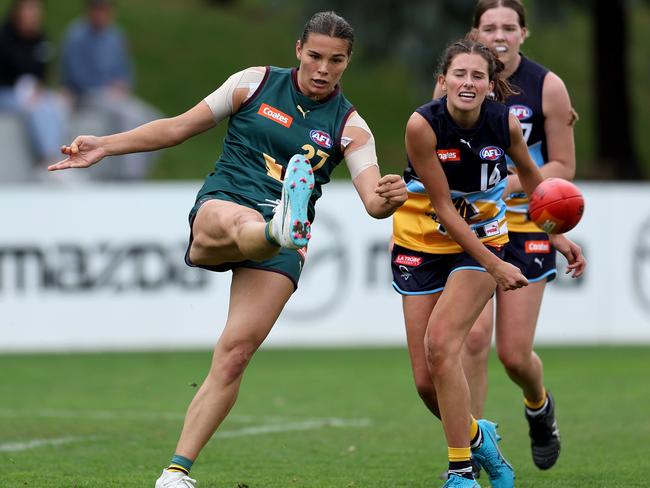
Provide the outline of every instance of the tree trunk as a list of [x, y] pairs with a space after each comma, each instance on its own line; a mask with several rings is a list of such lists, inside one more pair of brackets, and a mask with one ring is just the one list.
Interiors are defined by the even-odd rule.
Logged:
[[630, 110], [629, 75], [627, 55], [627, 34], [625, 0], [595, 0], [595, 46], [594, 55], [596, 98], [596, 113], [597, 139], [596, 143], [598, 172], [600, 176], [627, 180], [642, 179], [643, 175], [634, 144], [634, 135], [631, 122], [633, 115]]

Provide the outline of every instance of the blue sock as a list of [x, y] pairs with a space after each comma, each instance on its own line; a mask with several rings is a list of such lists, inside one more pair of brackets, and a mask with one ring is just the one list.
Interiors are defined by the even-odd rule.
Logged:
[[169, 471], [177, 471], [182, 472], [187, 475], [190, 471], [193, 464], [193, 461], [183, 456], [177, 455], [179, 454], [175, 454], [172, 458], [171, 462], [167, 469]]

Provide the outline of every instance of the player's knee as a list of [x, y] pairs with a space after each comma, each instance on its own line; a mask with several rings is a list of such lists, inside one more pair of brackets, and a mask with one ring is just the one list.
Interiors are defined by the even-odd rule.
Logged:
[[[239, 244], [244, 240], [244, 232], [248, 225], [252, 223], [265, 223], [264, 219], [260, 213], [242, 207], [231, 214], [229, 224], [224, 229], [230, 240]], [[257, 260], [258, 256], [251, 256], [251, 259]]]
[[227, 385], [239, 379], [242, 375], [249, 362], [256, 350], [256, 346], [251, 342], [240, 342], [229, 347], [223, 354], [221, 358], [217, 361], [217, 371], [214, 371]]
[[232, 219], [232, 226], [236, 229], [240, 229], [247, 224], [253, 222], [264, 222], [262, 215], [257, 212], [252, 211], [248, 209], [241, 209], [243, 210], [234, 213]]
[[480, 328], [473, 327], [467, 336], [464, 344], [465, 350], [468, 355], [472, 357], [483, 357], [488, 354], [490, 349], [492, 336], [491, 331], [486, 331]]
[[436, 331], [429, 331], [425, 338], [425, 349], [428, 366], [433, 376], [441, 372], [445, 371], [448, 366], [453, 363], [455, 357], [459, 355], [460, 349], [455, 345], [455, 341], [441, 330]]
[[517, 373], [525, 369], [529, 359], [525, 351], [521, 351], [514, 349], [508, 349], [498, 350], [498, 356], [500, 361], [506, 370], [513, 373]]

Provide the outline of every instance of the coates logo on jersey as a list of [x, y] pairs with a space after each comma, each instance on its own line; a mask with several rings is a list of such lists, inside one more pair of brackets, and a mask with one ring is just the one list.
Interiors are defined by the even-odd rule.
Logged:
[[258, 114], [276, 122], [282, 125], [288, 129], [291, 125], [294, 118], [277, 109], [263, 102], [258, 111]]
[[531, 254], [542, 253], [547, 254], [551, 252], [550, 242], [545, 240], [526, 240], [525, 243], [525, 254]]
[[488, 146], [481, 149], [479, 154], [482, 160], [494, 161], [500, 159], [504, 155], [504, 151], [500, 148], [496, 146]]
[[333, 144], [331, 136], [325, 131], [315, 129], [310, 131], [310, 136], [311, 140], [322, 147], [327, 149], [331, 149]]
[[423, 262], [423, 258], [416, 256], [411, 256], [400, 254], [395, 258], [394, 263], [398, 265], [402, 265], [412, 267], [418, 266]]
[[511, 113], [514, 115], [521, 121], [525, 121], [533, 115], [533, 110], [528, 107], [524, 105], [513, 105], [509, 107], [510, 114]]
[[436, 151], [437, 155], [441, 163], [450, 162], [456, 162], [461, 161], [460, 153], [460, 149], [440, 149]]

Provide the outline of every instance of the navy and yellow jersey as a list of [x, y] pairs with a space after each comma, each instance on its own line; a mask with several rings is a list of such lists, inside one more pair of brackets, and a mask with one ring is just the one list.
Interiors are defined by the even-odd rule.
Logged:
[[314, 171], [315, 185], [310, 201], [308, 213], [310, 222], [314, 220], [315, 203], [322, 193], [321, 186], [329, 182], [332, 171], [342, 160], [341, 137], [346, 120], [355, 109], [338, 88], [324, 100], [315, 101], [300, 93], [297, 82], [297, 70], [273, 67], [267, 67], [265, 75], [258, 89], [244, 102], [239, 110], [230, 116], [222, 154], [216, 163], [214, 171], [208, 175], [197, 197], [197, 201], [210, 193], [223, 192], [243, 196], [263, 206], [274, 205], [281, 197], [281, 184], [288, 161], [294, 154], [304, 154], [310, 161]]
[[[520, 93], [509, 97], [506, 102], [510, 110], [519, 120], [523, 130], [524, 138], [528, 146], [531, 157], [538, 167], [543, 166], [548, 160], [545, 130], [545, 119], [542, 106], [542, 93], [544, 80], [548, 72], [546, 68], [530, 60], [522, 55], [520, 64], [517, 69], [508, 80]], [[508, 226], [511, 232], [540, 232], [539, 227], [533, 222], [528, 219], [528, 199], [525, 193], [514, 193], [506, 197]], [[513, 169], [514, 163], [508, 158], [509, 169]]]
[[[506, 186], [507, 170], [505, 151], [510, 145], [508, 110], [505, 105], [488, 100], [483, 103], [478, 123], [471, 129], [463, 129], [455, 124], [446, 107], [447, 98], [443, 97], [426, 104], [416, 110], [429, 123], [437, 138], [437, 147], [430, 149], [435, 151], [448, 181], [453, 203], [462, 217], [484, 244], [501, 245], [508, 242], [505, 214], [506, 210], [502, 197]], [[393, 222], [394, 242], [402, 247], [431, 254], [446, 254], [463, 252], [462, 247], [455, 242], [440, 223], [424, 186], [409, 161], [404, 176], [409, 196], [408, 200], [395, 212]]]

